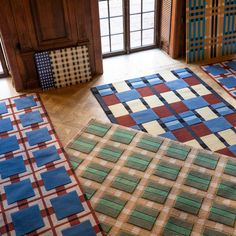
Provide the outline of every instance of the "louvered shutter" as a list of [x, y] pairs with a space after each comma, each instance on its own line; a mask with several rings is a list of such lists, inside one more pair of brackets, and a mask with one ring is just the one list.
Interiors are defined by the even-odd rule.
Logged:
[[165, 51], [168, 53], [169, 51], [170, 40], [171, 28], [171, 22], [172, 4], [172, 0], [163, 0], [161, 4], [161, 9], [160, 32], [160, 47]]

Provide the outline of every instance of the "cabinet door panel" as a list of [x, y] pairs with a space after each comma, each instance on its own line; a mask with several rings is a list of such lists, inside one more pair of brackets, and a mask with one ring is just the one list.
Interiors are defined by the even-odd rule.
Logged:
[[13, 15], [14, 21], [16, 25], [16, 29], [17, 33], [18, 41], [15, 46], [18, 52], [21, 51], [28, 51], [33, 50], [34, 46], [32, 45], [34, 44], [32, 40], [32, 33], [30, 33], [30, 21], [28, 15], [30, 15], [29, 9], [27, 6], [26, 1], [24, 2], [20, 0], [13, 0], [8, 2], [11, 4], [12, 11], [16, 14]]
[[68, 10], [69, 4], [73, 4], [73, 0], [69, 3], [68, 1], [64, 0], [31, 0], [30, 3], [32, 14], [34, 27], [36, 31], [36, 36], [39, 48], [41, 46], [50, 45], [50, 46], [54, 43], [63, 43], [72, 44], [76, 42], [77, 34], [76, 23], [74, 17], [74, 12], [70, 12], [68, 15]]

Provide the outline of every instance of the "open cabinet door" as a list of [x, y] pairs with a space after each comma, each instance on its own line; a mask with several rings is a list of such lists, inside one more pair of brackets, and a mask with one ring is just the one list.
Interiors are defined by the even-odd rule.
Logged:
[[100, 37], [99, 22], [98, 5], [97, 1], [91, 0], [14, 0], [8, 1], [0, 0], [1, 7], [0, 10], [0, 27], [2, 37], [15, 85], [17, 91], [30, 88], [35, 88], [39, 86], [39, 82], [37, 76], [34, 59], [35, 52], [60, 48], [70, 47], [78, 45], [87, 45], [89, 49], [89, 54], [92, 73], [93, 75], [102, 73], [102, 61]]

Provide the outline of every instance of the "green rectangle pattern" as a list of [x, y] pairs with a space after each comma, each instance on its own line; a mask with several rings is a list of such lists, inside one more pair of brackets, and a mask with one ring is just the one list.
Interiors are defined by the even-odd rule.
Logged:
[[130, 144], [136, 134], [135, 132], [126, 130], [119, 128], [117, 128], [115, 132], [113, 134], [111, 138], [112, 142], [113, 141], [119, 142], [125, 144]]
[[235, 208], [231, 208], [227, 206], [214, 203], [211, 208], [210, 213], [208, 219], [222, 224], [227, 225], [231, 227], [234, 227], [235, 225], [236, 214], [236, 210]]
[[110, 169], [95, 163], [91, 163], [90, 165], [86, 167], [85, 171], [83, 172], [82, 177], [85, 178], [101, 183], [103, 182], [109, 173], [110, 171]]
[[219, 158], [214, 155], [207, 154], [202, 152], [199, 152], [196, 157], [194, 161], [194, 165], [195, 164], [202, 167], [214, 170], [216, 168]]
[[118, 161], [122, 154], [124, 150], [114, 147], [113, 147], [109, 145], [104, 145], [106, 146], [102, 147], [97, 156], [102, 159], [115, 163]]
[[160, 138], [155, 138], [150, 136], [144, 135], [144, 136], [140, 138], [139, 142], [137, 143], [137, 147], [156, 153], [159, 149], [163, 141], [164, 140], [158, 139]]
[[141, 227], [147, 230], [151, 230], [156, 221], [157, 218], [159, 214], [159, 212], [150, 208], [144, 207], [139, 205], [135, 207], [130, 216], [128, 220], [128, 223]]
[[115, 178], [112, 184], [112, 188], [113, 187], [122, 191], [128, 192], [129, 193], [133, 193], [138, 184], [140, 180], [141, 179], [130, 175], [129, 175], [122, 173], [115, 177]]
[[105, 195], [100, 199], [98, 203], [95, 207], [95, 209], [96, 211], [114, 218], [117, 218], [124, 207], [126, 203], [126, 201], [118, 198], [114, 196], [109, 195]]
[[193, 226], [194, 225], [185, 221], [180, 220], [173, 217], [170, 217], [166, 225], [165, 226], [164, 230], [162, 235], [165, 236], [176, 235], [186, 236], [190, 236], [192, 231]]
[[93, 121], [87, 126], [85, 131], [88, 133], [90, 133], [100, 137], [104, 137], [109, 130], [111, 126], [112, 125], [102, 124], [95, 121]]
[[126, 163], [125, 164], [126, 168], [127, 167], [141, 171], [145, 171], [147, 168], [152, 159], [151, 157], [146, 156], [136, 153], [132, 153], [127, 159]]
[[185, 181], [185, 184], [194, 188], [196, 188], [203, 191], [207, 191], [210, 183], [211, 181], [211, 176], [195, 171], [194, 172], [193, 170], [189, 172], [187, 177]]
[[162, 204], [165, 202], [171, 189], [170, 187], [164, 186], [157, 183], [151, 182], [150, 181], [144, 190], [142, 197], [143, 198], [152, 201]]
[[176, 202], [174, 207], [179, 210], [184, 211], [191, 214], [198, 215], [199, 211], [200, 210], [203, 199], [194, 195], [187, 193], [183, 192], [177, 196]]
[[187, 157], [189, 152], [190, 152], [190, 148], [173, 143], [167, 148], [166, 155], [173, 158], [178, 159], [183, 161], [186, 160]]
[[171, 180], [176, 180], [180, 171], [181, 167], [165, 162], [161, 161], [157, 166], [155, 171], [154, 174], [160, 177], [165, 178]]

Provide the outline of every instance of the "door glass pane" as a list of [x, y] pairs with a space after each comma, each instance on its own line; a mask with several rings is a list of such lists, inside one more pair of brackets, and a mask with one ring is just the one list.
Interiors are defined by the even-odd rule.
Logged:
[[110, 15], [111, 17], [115, 16], [119, 16], [123, 15], [123, 5], [121, 0], [109, 0]]
[[116, 34], [123, 33], [123, 17], [115, 17], [110, 19], [111, 29], [111, 34]]
[[108, 19], [101, 19], [100, 21], [101, 35], [101, 36], [105, 36], [109, 35], [109, 28]]
[[143, 45], [141, 46], [145, 46], [152, 45], [155, 43], [154, 38], [154, 30], [152, 29], [150, 30], [144, 30], [143, 33]]
[[156, 10], [155, 9], [155, 0], [143, 0], [143, 12], [152, 11]]
[[108, 16], [108, 5], [107, 1], [99, 1], [99, 12], [100, 18], [107, 18]]
[[138, 32], [131, 32], [130, 38], [131, 48], [134, 48], [141, 47], [141, 31], [136, 31]]
[[[155, 0], [141, 0], [143, 1], [130, 0], [130, 35], [131, 49], [134, 49], [140, 47], [150, 46], [155, 44], [155, 39], [154, 41], [155, 33], [155, 4]], [[139, 9], [142, 12], [134, 14], [131, 13], [136, 11], [132, 9]], [[139, 32], [134, 32], [137, 31]]]
[[130, 14], [139, 13], [141, 13], [141, 0], [130, 0]]
[[155, 15], [154, 17], [154, 12], [150, 12], [152, 13], [144, 13], [143, 16], [143, 29], [147, 29], [155, 27], [154, 26], [154, 19]]
[[141, 14], [136, 14], [138, 15], [131, 15], [130, 18], [130, 31], [134, 31], [141, 30]]
[[114, 51], [122, 51], [124, 48], [123, 34], [117, 34], [119, 35], [115, 35], [111, 36], [111, 50]]
[[99, 0], [99, 1], [100, 23], [102, 47], [102, 53], [105, 54], [124, 50], [124, 26], [123, 5], [123, 0]]
[[110, 49], [109, 36], [105, 37], [101, 37], [102, 45], [102, 52], [103, 54], [111, 52], [110, 51]]

